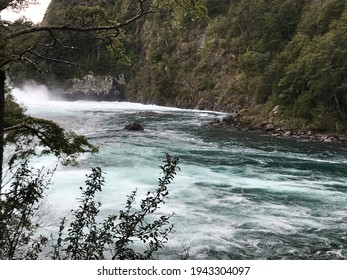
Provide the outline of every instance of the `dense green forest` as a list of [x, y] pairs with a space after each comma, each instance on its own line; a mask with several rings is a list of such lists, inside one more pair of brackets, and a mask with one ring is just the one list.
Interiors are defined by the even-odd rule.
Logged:
[[[41, 76], [29, 67], [16, 69], [16, 74], [22, 78], [34, 78], [46, 82], [84, 76], [87, 69], [96, 75], [116, 75], [120, 73], [125, 75], [127, 83], [125, 96], [127, 100], [132, 101], [189, 108], [210, 109], [230, 112], [241, 111], [244, 123], [256, 127], [268, 120], [278, 127], [321, 131], [326, 132], [347, 132], [347, 6], [344, 0], [204, 0], [210, 19], [195, 18], [188, 15], [182, 10], [171, 12], [167, 9], [163, 12], [150, 14], [120, 32], [120, 36], [101, 40], [96, 33], [66, 34], [60, 36], [62, 45], [75, 48], [52, 49], [57, 57], [76, 62], [79, 66], [42, 62], [45, 72]], [[121, 7], [111, 1], [74, 1], [52, 0], [43, 23], [58, 24], [76, 23], [77, 14], [82, 24], [91, 20], [102, 22], [107, 13], [123, 15], [132, 12], [130, 0], [128, 10], [126, 6]], [[40, 40], [45, 41], [44, 35], [40, 34]], [[99, 5], [92, 10], [89, 5]], [[276, 106], [276, 115], [272, 112]]]

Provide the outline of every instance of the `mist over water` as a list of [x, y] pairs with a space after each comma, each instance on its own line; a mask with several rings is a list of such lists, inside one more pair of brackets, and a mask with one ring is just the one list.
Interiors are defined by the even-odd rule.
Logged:
[[[48, 198], [57, 214], [67, 213], [76, 203], [79, 192], [78, 187], [84, 184], [85, 176], [92, 167], [100, 166], [105, 173], [106, 185], [98, 198], [103, 204], [103, 215], [117, 211], [125, 205], [126, 196], [137, 187], [139, 193], [138, 201], [148, 190], [154, 189], [161, 174], [158, 166], [162, 164], [166, 152], [180, 157], [180, 170], [170, 188], [170, 198], [160, 210], [160, 214], [177, 213], [172, 219], [175, 231], [165, 249], [158, 257], [172, 259], [177, 257], [176, 253], [182, 252], [182, 245], [190, 248], [190, 258], [195, 259], [338, 259], [347, 257], [347, 147], [342, 144], [307, 142], [299, 142], [293, 139], [279, 139], [258, 133], [245, 132], [225, 127], [216, 128], [204, 125], [210, 120], [224, 114], [216, 112], [205, 112], [130, 103], [81, 101], [71, 102], [50, 100], [50, 95], [43, 86], [13, 90], [14, 95], [27, 106], [29, 114], [54, 120], [67, 129], [86, 135], [92, 143], [101, 147], [98, 155], [84, 155], [79, 160], [79, 165], [74, 167], [59, 166], [54, 177], [54, 184]], [[123, 130], [125, 124], [135, 120], [141, 122], [145, 129], [143, 132], [131, 132]], [[56, 166], [55, 158], [48, 157], [35, 160], [35, 165]]]
[[29, 82], [24, 84], [22, 88], [14, 88], [12, 89], [12, 93], [16, 98], [16, 99], [22, 103], [27, 106], [32, 105], [40, 105], [44, 104], [51, 99], [50, 93], [45, 85], [41, 85], [34, 83], [29, 83]]

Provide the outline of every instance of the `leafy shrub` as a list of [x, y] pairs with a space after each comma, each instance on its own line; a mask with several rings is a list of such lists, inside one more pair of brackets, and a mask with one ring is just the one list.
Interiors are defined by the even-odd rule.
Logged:
[[[35, 259], [42, 258], [83, 260], [112, 258], [113, 259], [153, 259], [153, 253], [164, 247], [174, 226], [168, 223], [173, 214], [159, 216], [155, 214], [169, 194], [167, 186], [173, 180], [177, 170], [178, 158], [166, 155], [165, 163], [161, 168], [164, 174], [159, 180], [158, 187], [153, 191], [149, 191], [136, 208], [135, 201], [137, 193], [136, 189], [129, 195], [124, 209], [120, 210], [118, 214], [110, 215], [101, 222], [98, 222], [101, 203], [95, 201], [95, 194], [101, 191], [104, 184], [104, 178], [100, 168], [94, 168], [85, 181], [85, 188], [80, 187], [82, 194], [79, 200], [80, 206], [72, 211], [73, 218], [67, 227], [67, 217], [62, 218], [57, 236], [51, 236], [52, 244], [47, 236], [36, 236], [41, 225], [34, 220], [40, 204], [44, 197], [44, 193], [51, 181], [52, 172], [35, 171], [28, 166], [28, 162], [23, 163], [17, 170], [9, 187], [1, 193], [0, 206], [0, 259]], [[146, 246], [142, 250], [133, 245], [135, 241], [140, 241]], [[43, 254], [43, 250], [47, 246], [51, 252]]]

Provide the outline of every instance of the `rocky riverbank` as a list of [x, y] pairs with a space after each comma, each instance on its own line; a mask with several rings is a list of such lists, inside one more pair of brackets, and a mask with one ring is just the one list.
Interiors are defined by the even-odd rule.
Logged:
[[254, 117], [249, 116], [246, 112], [246, 110], [240, 110], [240, 111], [228, 114], [228, 115], [213, 120], [208, 124], [216, 127], [221, 126], [231, 126], [240, 129], [245, 130], [256, 131], [260, 131], [268, 133], [275, 137], [288, 138], [294, 138], [305, 141], [317, 141], [330, 143], [333, 142], [347, 142], [347, 134], [329, 133], [322, 133], [310, 130], [300, 130], [296, 131], [294, 130], [281, 128], [276, 126], [271, 120], [272, 119], [261, 122], [259, 125], [251, 122]]

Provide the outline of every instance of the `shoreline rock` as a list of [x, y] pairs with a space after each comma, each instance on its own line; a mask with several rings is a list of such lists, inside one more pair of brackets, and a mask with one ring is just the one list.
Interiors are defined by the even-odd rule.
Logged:
[[347, 134], [331, 133], [325, 133], [317, 132], [310, 130], [305, 131], [303, 130], [293, 131], [295, 130], [284, 129], [277, 127], [270, 121], [266, 121], [262, 122], [260, 126], [254, 126], [251, 121], [252, 116], [247, 119], [243, 119], [244, 117], [241, 111], [237, 113], [235, 112], [211, 121], [208, 124], [215, 127], [224, 126], [230, 126], [238, 129], [252, 131], [264, 132], [269, 134], [275, 137], [282, 138], [293, 138], [304, 141], [313, 141], [329, 143], [338, 143], [347, 142]]

